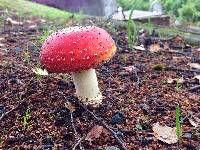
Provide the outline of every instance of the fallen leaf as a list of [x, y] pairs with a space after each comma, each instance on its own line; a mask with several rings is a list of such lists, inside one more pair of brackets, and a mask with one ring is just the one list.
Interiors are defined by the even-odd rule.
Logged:
[[125, 71], [130, 73], [134, 71], [136, 68], [135, 66], [130, 66], [126, 67], [122, 67], [126, 70]]
[[164, 46], [163, 49], [165, 50], [169, 50], [170, 49], [169, 44], [168, 42], [164, 42]]
[[188, 64], [191, 68], [200, 69], [200, 64], [198, 63], [190, 63]]
[[30, 24], [34, 24], [45, 23], [46, 21], [46, 20], [38, 18], [33, 18], [35, 19], [27, 20], [26, 19], [26, 23]]
[[87, 135], [85, 139], [86, 140], [90, 142], [91, 142], [100, 137], [101, 133], [102, 133], [104, 128], [102, 127], [104, 126], [95, 125], [90, 131]]
[[72, 112], [76, 111], [75, 110], [75, 106], [70, 102], [66, 102], [65, 105], [66, 109], [67, 108]]
[[185, 61], [186, 57], [185, 56], [177, 57], [178, 56], [173, 56], [172, 61], [178, 63]]
[[4, 47], [6, 45], [1, 43], [0, 42], [0, 47]]
[[175, 79], [169, 78], [167, 79], [167, 83], [172, 84], [177, 82], [180, 83], [184, 83], [186, 81], [182, 78]]
[[168, 78], [167, 81], [168, 84], [171, 84], [176, 82], [176, 80], [171, 78]]
[[36, 29], [37, 27], [37, 25], [31, 25], [27, 27], [30, 29]]
[[104, 148], [106, 149], [104, 150], [120, 150], [120, 149], [114, 146], [109, 146]]
[[196, 129], [198, 127], [200, 123], [200, 119], [196, 117], [193, 117], [188, 119], [191, 125], [195, 127]]
[[198, 127], [198, 123], [196, 122], [191, 118], [189, 118], [189, 120], [190, 124], [196, 128]]
[[197, 79], [200, 84], [200, 75], [196, 75], [194, 78], [195, 79]]
[[142, 46], [134, 46], [133, 48], [137, 50], [145, 51], [146, 49]]
[[162, 126], [158, 124], [160, 123], [157, 123], [153, 125], [153, 129], [152, 129], [154, 133], [154, 135], [156, 138], [157, 139], [164, 142], [168, 144], [173, 144], [178, 142], [178, 138], [176, 134], [176, 129], [175, 127], [173, 128], [166, 126]]
[[43, 70], [40, 68], [35, 67], [37, 68], [31, 70], [36, 74], [44, 76], [49, 74], [48, 73], [46, 69]]
[[173, 38], [173, 42], [177, 44], [179, 44], [183, 42], [183, 38], [181, 36], [177, 35]]
[[19, 22], [12, 19], [13, 18], [8, 17], [6, 20], [8, 24], [13, 25], [22, 25], [23, 23], [24, 22]]
[[150, 52], [153, 53], [158, 52], [162, 49], [161, 48], [159, 44], [152, 44], [149, 49]]

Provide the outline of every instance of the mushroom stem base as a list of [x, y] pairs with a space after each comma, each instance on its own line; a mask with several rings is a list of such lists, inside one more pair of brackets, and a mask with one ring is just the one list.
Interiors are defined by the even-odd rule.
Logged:
[[76, 90], [76, 94], [80, 101], [81, 100], [84, 104], [94, 106], [92, 107], [97, 107], [102, 101], [102, 95], [99, 89], [98, 84], [97, 77], [94, 69], [87, 69], [89, 70], [85, 70], [78, 73], [73, 73], [72, 75]]

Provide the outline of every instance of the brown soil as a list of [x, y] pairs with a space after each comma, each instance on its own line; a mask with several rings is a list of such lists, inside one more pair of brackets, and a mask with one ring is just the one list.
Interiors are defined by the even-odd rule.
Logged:
[[[200, 148], [199, 139], [199, 128], [193, 127], [188, 118], [195, 117], [200, 118], [200, 90], [192, 91], [188, 90], [199, 83], [197, 80], [191, 79], [199, 72], [192, 72], [187, 64], [191, 62], [199, 63], [199, 57], [195, 52], [196, 48], [191, 46], [187, 55], [167, 52], [167, 50], [154, 53], [148, 51], [130, 50], [127, 46], [126, 32], [122, 29], [117, 29], [117, 32], [111, 33], [118, 46], [118, 50], [114, 57], [108, 62], [97, 68], [97, 74], [100, 88], [104, 97], [102, 105], [98, 108], [89, 110], [93, 112], [96, 116], [100, 117], [111, 127], [116, 129], [121, 135], [117, 135], [123, 139], [125, 145], [129, 150], [144, 149], [152, 150], [161, 149], [189, 149], [194, 150]], [[70, 77], [64, 81], [59, 74], [51, 74], [38, 81], [32, 69], [39, 64], [38, 58], [41, 45], [38, 39], [42, 32], [41, 28], [50, 23], [41, 23], [38, 18], [31, 18], [36, 26], [35, 28], [30, 28], [31, 23], [26, 23], [22, 25], [10, 25], [5, 21], [1, 29], [0, 42], [2, 44], [0, 48], [0, 116], [13, 109], [11, 112], [0, 121], [0, 141], [3, 149], [71, 149], [77, 142], [71, 121], [69, 109], [65, 106], [69, 100], [75, 107], [75, 111], [73, 112], [74, 124], [79, 137], [83, 139], [81, 142], [83, 149], [102, 149], [108, 146], [115, 146], [120, 148], [119, 144], [111, 133], [107, 131], [103, 132], [100, 137], [91, 142], [85, 141], [84, 138], [94, 125], [102, 124], [98, 122], [75, 101], [75, 88]], [[157, 122], [171, 127], [175, 127], [175, 110], [178, 103], [181, 107], [181, 124], [182, 136], [180, 145], [174, 144], [170, 145], [155, 139], [152, 129], [153, 124]], [[182, 77], [186, 80], [179, 89], [176, 89], [176, 83], [172, 84], [166, 83], [169, 78], [177, 79]], [[118, 124], [111, 124], [111, 118], [117, 112], [121, 112], [125, 118]], [[168, 68], [163, 71], [155, 70], [151, 67], [156, 64], [162, 64]], [[133, 65], [137, 68], [137, 77], [135, 73], [126, 71], [124, 68]], [[24, 56], [25, 50], [29, 50], [30, 60], [28, 64], [24, 62]], [[28, 108], [30, 112], [27, 123], [23, 120]], [[173, 59], [174, 56], [182, 58], [178, 62]], [[16, 16], [12, 16], [13, 20], [22, 21]], [[187, 70], [182, 72], [181, 68]], [[137, 81], [139, 76], [139, 85]], [[173, 67], [177, 69], [169, 69]], [[78, 145], [76, 149], [80, 149]], [[109, 32], [111, 30], [105, 29]]]

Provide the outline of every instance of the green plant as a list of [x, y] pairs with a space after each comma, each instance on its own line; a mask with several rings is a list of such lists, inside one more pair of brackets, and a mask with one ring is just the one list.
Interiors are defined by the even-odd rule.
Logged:
[[56, 27], [54, 26], [43, 26], [42, 30], [42, 34], [39, 38], [39, 42], [42, 43], [43, 43], [48, 36], [56, 30]]
[[132, 104], [136, 103], [135, 102], [135, 99], [133, 98], [128, 101]]
[[152, 1], [146, 0], [117, 0], [119, 6], [123, 8], [123, 10], [130, 10], [133, 8], [137, 10], [148, 10], [149, 8], [149, 7], [153, 1], [157, 1], [162, 3], [165, 13], [169, 14], [171, 18], [177, 18], [182, 21], [189, 21], [196, 22], [196, 23], [200, 22], [200, 0], [150, 0]]
[[30, 55], [28, 49], [28, 45], [26, 50], [24, 50], [23, 55], [23, 60], [25, 64], [29, 64], [30, 60]]
[[32, 70], [35, 74], [36, 80], [41, 80], [42, 76], [47, 76], [48, 74], [49, 73], [45, 70], [46, 69], [42, 70], [39, 65], [38, 65], [33, 69]]
[[111, 33], [116, 34], [117, 32], [117, 31], [114, 24], [110, 22], [109, 22], [107, 23], [106, 23], [104, 27]]
[[181, 106], [177, 105], [176, 110], [176, 134], [178, 138], [179, 143], [180, 143], [181, 131], [180, 117], [180, 107]]
[[152, 66], [153, 70], [158, 71], [164, 71], [165, 67], [163, 64], [156, 64]]
[[4, 22], [4, 19], [1, 15], [0, 17], [0, 28], [2, 26]]
[[63, 80], [68, 81], [70, 78], [71, 77], [67, 74], [59, 74], [60, 78]]
[[84, 17], [84, 14], [82, 10], [81, 9], [77, 15], [74, 15], [76, 20], [77, 20], [79, 24], [81, 24]]
[[23, 124], [25, 130], [28, 124], [28, 120], [30, 115], [30, 108], [28, 107], [26, 111], [24, 116], [23, 117]]
[[149, 6], [150, 5], [149, 0], [117, 0], [118, 5], [124, 9], [122, 10], [129, 10], [133, 8], [139, 10], [148, 10]]
[[154, 25], [152, 24], [154, 23], [152, 23], [150, 18], [148, 18], [148, 21], [145, 25], [146, 29], [147, 27], [148, 33], [152, 33]]
[[181, 85], [179, 80], [181, 79], [176, 79], [176, 88], [175, 88], [178, 93], [179, 89], [180, 91]]
[[[132, 19], [132, 15], [134, 10], [134, 6], [131, 10], [130, 15], [129, 13], [129, 18], [127, 24], [127, 29], [128, 43], [130, 48], [133, 48], [133, 45], [137, 37], [138, 32], [137, 34], [137, 32], [136, 25]], [[134, 37], [132, 40], [132, 29], [134, 33]]]
[[137, 125], [136, 123], [135, 129], [138, 130], [143, 130], [143, 129], [142, 125], [138, 123]]
[[179, 11], [178, 9], [179, 16], [181, 19], [182, 20], [189, 21], [193, 22], [191, 21], [200, 21], [200, 11], [198, 11], [195, 3], [193, 3], [187, 2], [185, 6], [184, 4], [181, 9], [180, 7]]
[[30, 1], [22, 0], [0, 0], [0, 7], [10, 10], [15, 11], [18, 16], [19, 14], [19, 17], [30, 16], [35, 16], [54, 21], [58, 21], [62, 22], [66, 21], [67, 18], [70, 17], [71, 13], [61, 10], [51, 7], [50, 7], [36, 3]]

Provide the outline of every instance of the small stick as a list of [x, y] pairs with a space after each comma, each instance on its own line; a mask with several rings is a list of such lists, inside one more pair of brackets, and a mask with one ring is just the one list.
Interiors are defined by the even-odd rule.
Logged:
[[200, 89], [200, 85], [195, 85], [197, 86], [194, 86], [189, 89], [190, 91], [194, 91]]
[[[74, 146], [73, 146], [72, 150], [76, 150], [76, 147], [81, 144], [81, 142], [83, 138], [80, 138]], [[81, 149], [83, 148], [81, 147], [80, 147]]]
[[165, 69], [166, 71], [171, 70], [178, 71], [187, 72], [200, 73], [200, 70], [194, 70], [182, 69], [171, 67], [166, 67]]
[[78, 139], [78, 141], [74, 146], [72, 150], [76, 150], [75, 149], [79, 144], [80, 149], [82, 150], [83, 149], [81, 145], [81, 140], [83, 139], [79, 138], [79, 137], [74, 124], [74, 120], [72, 112], [70, 111], [71, 122], [74, 132], [76, 140]]
[[101, 118], [97, 117], [94, 113], [89, 110], [88, 109], [85, 105], [79, 102], [80, 101], [75, 98], [73, 99], [87, 112], [96, 120], [100, 123], [109, 131], [110, 131], [117, 141], [122, 147], [123, 150], [127, 150], [127, 148], [125, 146], [124, 142], [120, 139], [116, 133], [116, 132], [113, 131], [105, 121]]
[[139, 89], [140, 81], [139, 76], [138, 76], [136, 68], [134, 69], [134, 73], [137, 79], [136, 86], [137, 89]]
[[7, 116], [13, 112], [13, 111], [17, 110], [20, 106], [21, 104], [25, 102], [25, 100], [24, 100], [20, 102], [19, 103], [16, 107], [15, 107], [3, 114], [0, 118], [0, 122]]

